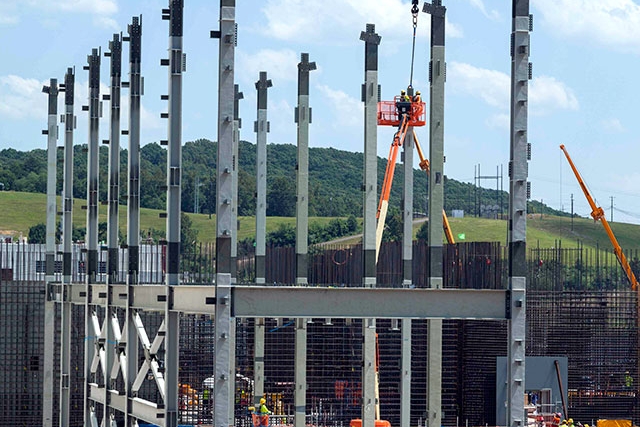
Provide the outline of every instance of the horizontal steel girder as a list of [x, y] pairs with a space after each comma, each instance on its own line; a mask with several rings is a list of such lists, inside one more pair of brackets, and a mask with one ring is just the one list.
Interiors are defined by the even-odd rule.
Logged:
[[[329, 318], [419, 318], [503, 320], [508, 319], [509, 292], [504, 290], [434, 289], [293, 287], [246, 286], [233, 286], [231, 297], [232, 317]], [[133, 288], [132, 308], [151, 311], [163, 311], [168, 297], [172, 310], [188, 313], [213, 314], [215, 306], [215, 286], [185, 285], [174, 286], [156, 285], [137, 285]], [[126, 285], [112, 285], [111, 307], [127, 307]], [[86, 297], [86, 284], [70, 285], [70, 301], [75, 304], [84, 304]], [[90, 304], [103, 305], [106, 300], [106, 285], [91, 285]]]

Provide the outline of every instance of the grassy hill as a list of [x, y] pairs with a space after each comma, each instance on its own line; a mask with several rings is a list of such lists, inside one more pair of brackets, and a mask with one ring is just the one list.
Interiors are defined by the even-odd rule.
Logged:
[[[587, 247], [611, 248], [611, 244], [601, 224], [585, 218], [575, 218], [573, 222], [573, 231], [571, 218], [546, 215], [530, 215], [527, 221], [527, 242], [529, 246], [545, 248], [555, 247], [560, 243], [564, 248], [577, 247], [578, 242]], [[27, 193], [7, 191], [0, 191], [0, 235], [18, 238], [21, 234], [26, 237], [31, 226], [46, 222], [46, 195], [37, 193]], [[462, 241], [458, 236], [464, 233], [465, 241], [498, 241], [506, 245], [507, 233], [507, 221], [468, 217], [463, 218], [450, 218], [451, 229], [457, 241]], [[611, 228], [623, 249], [640, 249], [640, 226], [621, 223], [612, 223]], [[198, 239], [203, 242], [211, 242], [215, 240], [215, 215], [199, 214], [188, 214], [198, 232]], [[166, 220], [159, 216], [161, 211], [142, 208], [140, 216], [141, 230], [155, 229], [164, 231]], [[255, 235], [255, 217], [239, 217], [239, 240]], [[86, 223], [86, 211], [81, 208], [87, 201], [76, 199], [74, 203], [73, 222], [78, 227], [84, 227]], [[275, 230], [281, 223], [295, 224], [295, 217], [267, 217], [267, 231]], [[119, 222], [123, 235], [126, 230], [127, 210], [126, 206], [120, 206]], [[106, 222], [107, 205], [99, 205], [99, 222]], [[312, 217], [310, 223], [327, 224], [332, 218], [327, 217]], [[419, 224], [415, 224], [414, 232], [418, 230]], [[350, 242], [359, 241], [355, 236]]]

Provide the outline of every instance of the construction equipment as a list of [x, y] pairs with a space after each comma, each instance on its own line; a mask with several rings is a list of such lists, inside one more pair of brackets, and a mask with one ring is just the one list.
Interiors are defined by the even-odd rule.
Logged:
[[585, 183], [573, 162], [564, 145], [560, 145], [560, 148], [564, 153], [592, 210], [591, 215], [595, 221], [600, 221], [603, 225], [608, 236], [613, 246], [614, 252], [621, 266], [625, 272], [633, 290], [637, 290], [638, 282], [622, 250], [605, 217], [603, 208], [596, 206], [595, 202], [588, 189], [587, 188]]

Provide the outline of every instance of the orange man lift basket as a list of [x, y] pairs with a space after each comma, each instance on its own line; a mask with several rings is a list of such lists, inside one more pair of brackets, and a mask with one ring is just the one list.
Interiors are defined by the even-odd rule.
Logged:
[[384, 101], [378, 102], [377, 120], [378, 125], [393, 126], [399, 126], [401, 122], [401, 114], [407, 114], [409, 118], [408, 126], [424, 126], [426, 123], [426, 111], [424, 102], [414, 102], [402, 101], [400, 96], [396, 96], [393, 101]]

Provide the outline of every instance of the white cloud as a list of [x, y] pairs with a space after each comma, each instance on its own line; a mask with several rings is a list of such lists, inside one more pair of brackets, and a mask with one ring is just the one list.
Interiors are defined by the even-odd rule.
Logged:
[[470, 4], [481, 11], [483, 15], [489, 19], [496, 21], [500, 19], [500, 15], [498, 11], [494, 9], [490, 10], [492, 11], [487, 11], [487, 10], [484, 4], [483, 0], [469, 0]]
[[[403, 38], [411, 35], [412, 29], [411, 3], [398, 0], [330, 0], [319, 2], [313, 2], [301, 0], [268, 0], [262, 10], [267, 22], [266, 27], [262, 29], [264, 35], [278, 39], [301, 43], [344, 44], [345, 40], [357, 43], [360, 32], [364, 30], [367, 23], [374, 23], [376, 27], [376, 32], [389, 40]], [[420, 13], [419, 30], [426, 33], [427, 21], [424, 14]]]
[[491, 129], [504, 130], [508, 130], [510, 126], [510, 114], [495, 114], [486, 119], [485, 123], [487, 127]]
[[115, 19], [104, 16], [96, 16], [93, 21], [96, 27], [102, 28], [110, 30], [118, 31], [122, 28], [120, 26]]
[[18, 16], [16, 15], [8, 14], [4, 13], [6, 14], [0, 15], [0, 25], [12, 25], [16, 24], [20, 21]]
[[479, 97], [491, 106], [501, 108], [509, 108], [510, 84], [510, 77], [506, 74], [499, 71], [479, 68], [468, 64], [453, 61], [447, 65], [447, 80], [448, 86], [455, 92], [467, 94]]
[[364, 107], [363, 103], [342, 91], [333, 89], [325, 85], [318, 85], [317, 87], [321, 94], [328, 99], [330, 105], [334, 107], [336, 118], [333, 125], [337, 128], [340, 128], [344, 126], [358, 126], [362, 121]]
[[546, 112], [549, 108], [565, 110], [576, 110], [580, 107], [578, 101], [571, 88], [567, 87], [564, 83], [559, 81], [552, 77], [546, 76], [541, 76], [532, 79], [529, 90], [530, 102], [531, 109], [533, 107], [535, 113], [540, 114]]
[[272, 80], [274, 84], [284, 81], [297, 81], [297, 64], [301, 61], [297, 53], [290, 49], [278, 50], [266, 49], [250, 55], [242, 51], [238, 51], [237, 58], [237, 69], [242, 71], [242, 77], [246, 78], [250, 81], [254, 82], [258, 80], [260, 71], [268, 70], [267, 78]]
[[53, 1], [49, 0], [28, 0], [27, 5], [40, 9], [57, 10], [69, 12], [86, 13], [101, 15], [110, 15], [115, 13], [118, 11], [117, 0], [57, 0]]
[[[468, 64], [457, 62], [452, 62], [448, 65], [447, 76], [447, 81], [454, 92], [466, 94], [480, 98], [489, 105], [504, 110], [510, 108], [510, 76], [505, 73], [499, 71], [479, 68]], [[530, 106], [532, 114], [543, 114], [553, 109], [560, 110], [576, 110], [580, 107], [578, 101], [571, 88], [552, 77], [546, 76], [541, 76], [533, 79], [529, 87], [529, 94]]]
[[42, 87], [50, 82], [41, 82], [35, 79], [25, 78], [13, 75], [0, 76], [0, 115], [14, 119], [37, 118], [46, 118], [47, 113], [46, 94], [42, 93]]
[[612, 133], [617, 133], [624, 132], [624, 128], [619, 119], [615, 118], [609, 118], [611, 119], [606, 119], [601, 121], [601, 126], [602, 124], [603, 129]]
[[533, 0], [533, 4], [549, 29], [564, 38], [569, 37], [584, 43], [594, 43], [619, 50], [640, 53], [640, 6], [632, 0]]

